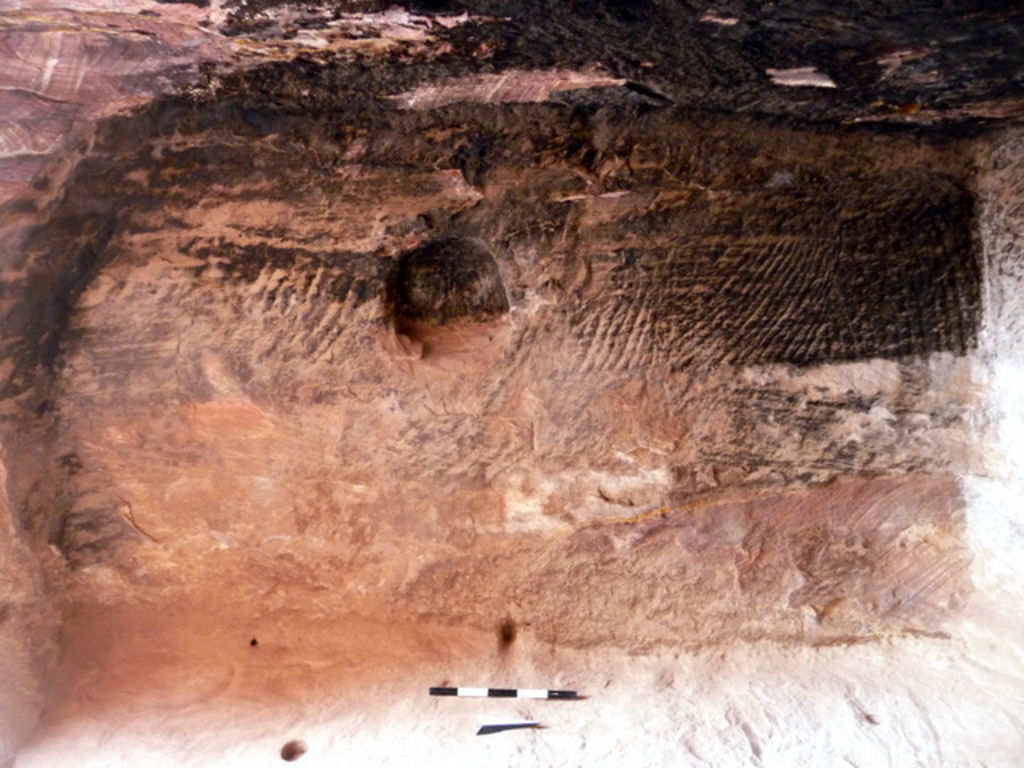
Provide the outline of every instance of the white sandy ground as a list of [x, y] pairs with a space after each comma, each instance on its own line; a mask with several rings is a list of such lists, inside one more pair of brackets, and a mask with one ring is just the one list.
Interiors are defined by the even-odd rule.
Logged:
[[[15, 768], [138, 768], [142, 766], [212, 766], [257, 768], [284, 764], [278, 753], [285, 742], [301, 738], [309, 748], [298, 765], [313, 766], [793, 766], [917, 766], [1013, 768], [1024, 764], [1024, 665], [1019, 632], [982, 632], [969, 620], [958, 639], [907, 638], [867, 645], [817, 648], [757, 644], [697, 652], [630, 657], [609, 649], [568, 650], [534, 642], [525, 631], [505, 657], [497, 652], [494, 634], [451, 628], [377, 626], [358, 621], [332, 623], [295, 634], [268, 634], [257, 648], [249, 648], [244, 626], [201, 638], [186, 621], [175, 638], [138, 631], [101, 645], [97, 660], [63, 698], [16, 761]], [[589, 698], [581, 701], [514, 701], [428, 697], [429, 685], [574, 687]], [[540, 719], [548, 728], [477, 737], [476, 714]], [[345, 627], [330, 651], [322, 650], [331, 627]]]

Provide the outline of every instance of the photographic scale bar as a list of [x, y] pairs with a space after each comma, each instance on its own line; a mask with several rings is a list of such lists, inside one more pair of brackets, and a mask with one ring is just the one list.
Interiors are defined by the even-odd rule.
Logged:
[[549, 699], [570, 700], [583, 698], [576, 691], [566, 690], [539, 689], [511, 688], [513, 689], [495, 688], [449, 687], [430, 687], [429, 692], [431, 696], [483, 697], [494, 698], [543, 699]]

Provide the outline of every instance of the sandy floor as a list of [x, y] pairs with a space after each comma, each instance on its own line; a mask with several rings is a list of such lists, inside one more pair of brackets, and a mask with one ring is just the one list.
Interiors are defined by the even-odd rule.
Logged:
[[[79, 670], [59, 693], [34, 741], [20, 753], [16, 768], [155, 766], [269, 766], [281, 764], [280, 748], [291, 739], [304, 740], [309, 750], [298, 761], [305, 766], [515, 765], [530, 766], [982, 766], [1011, 768], [1024, 760], [1024, 658], [1010, 644], [966, 626], [961, 640], [910, 638], [866, 645], [815, 648], [756, 644], [700, 652], [629, 657], [608, 649], [568, 650], [537, 642], [524, 630], [506, 652], [500, 652], [495, 634], [428, 626], [380, 626], [355, 618], [279, 614], [251, 624], [193, 608], [95, 608], [81, 611], [70, 621], [65, 666]], [[573, 688], [589, 698], [579, 702], [429, 698], [427, 687], [443, 684]], [[548, 728], [476, 737], [477, 714], [540, 719]]]

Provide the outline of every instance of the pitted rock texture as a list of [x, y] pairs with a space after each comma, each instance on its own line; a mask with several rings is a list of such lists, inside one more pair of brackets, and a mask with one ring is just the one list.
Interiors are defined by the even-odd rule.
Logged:
[[[180, 89], [240, 93], [262, 103], [289, 104], [314, 110], [349, 99], [352, 92], [376, 111], [387, 104], [417, 109], [457, 102], [493, 103], [569, 99], [583, 103], [631, 103], [833, 122], [965, 126], [1022, 118], [1024, 107], [1020, 38], [1024, 16], [1013, 3], [936, 3], [919, 0], [838, 7], [825, 3], [803, 4], [798, 8], [751, 2], [622, 3], [613, 1], [496, 3], [489, 0], [411, 3], [405, 8], [379, 0], [314, 3], [250, 0], [242, 2], [162, 2], [158, 0], [78, 0], [57, 8], [45, 0], [11, 0], [0, 14], [0, 49], [4, 110], [0, 125], [0, 200], [11, 200], [38, 185], [58, 187], [63, 180], [53, 167], [69, 154], [80, 157], [90, 140], [95, 120]], [[263, 77], [237, 77], [239, 71], [262, 67]]]
[[[513, 612], [546, 640], [577, 646], [607, 643], [634, 649], [766, 638], [823, 644], [905, 633], [940, 634], [968, 595], [958, 491], [945, 474], [969, 460], [963, 419], [972, 395], [965, 354], [975, 341], [979, 272], [970, 232], [969, 165], [960, 150], [910, 139], [789, 129], [639, 111], [586, 112], [545, 105], [392, 114], [370, 134], [324, 125], [300, 128], [295, 115], [173, 103], [111, 123], [49, 220], [27, 242], [24, 290], [51, 303], [16, 307], [10, 317], [23, 323], [11, 387], [49, 365], [55, 378], [42, 411], [27, 387], [20, 396], [28, 420], [51, 428], [50, 494], [38, 489], [24, 508], [26, 525], [53, 543], [87, 586], [101, 573], [124, 599], [162, 584], [185, 588], [184, 574], [217, 573], [246, 604], [261, 605], [268, 578], [324, 595], [322, 609], [488, 626]], [[841, 478], [860, 473], [903, 478], [851, 486]], [[800, 491], [809, 483], [831, 483], [828, 491]]]
[[[893, 137], [879, 144], [867, 134], [851, 133], [841, 140], [816, 134], [634, 110], [587, 112], [558, 107], [450, 108], [420, 116], [395, 114], [340, 128], [272, 110], [259, 118], [229, 101], [217, 109], [170, 104], [110, 124], [92, 159], [82, 165], [49, 224], [31, 236], [24, 252], [39, 265], [18, 285], [39, 298], [8, 316], [49, 365], [68, 310], [94, 271], [124, 248], [111, 242], [130, 240], [135, 263], [157, 252], [191, 259], [198, 278], [255, 280], [260, 267], [307, 253], [344, 279], [349, 264], [365, 261], [361, 301], [382, 301], [386, 276], [405, 252], [435, 241], [474, 239], [492, 254], [511, 309], [538, 315], [564, 348], [566, 372], [761, 363], [809, 363], [969, 350], [977, 329], [979, 267], [972, 238], [967, 160], [957, 151]], [[312, 270], [296, 298], [320, 291]]]
[[[1017, 43], [1024, 19], [1016, 4], [979, 2], [948, 4], [917, 0], [883, 4], [866, 2], [839, 6], [833, 3], [769, 4], [744, 0], [710, 3], [699, 0], [674, 3], [608, 0], [503, 2], [499, 0], [427, 0], [410, 3], [410, 9], [440, 19], [465, 20], [435, 33], [444, 46], [430, 84], [451, 90], [467, 72], [500, 73], [511, 70], [592, 71], [597, 63], [606, 77], [624, 80], [629, 93], [657, 104], [671, 102], [690, 109], [795, 117], [810, 120], [931, 123], [936, 121], [1021, 116], [1023, 61]], [[347, 11], [379, 11], [391, 7], [389, 0], [375, 0], [304, 11], [283, 0], [229, 0], [223, 31], [230, 36], [275, 40], [337, 24]], [[813, 70], [837, 85], [835, 89], [779, 86], [770, 71]], [[438, 82], [446, 74], [454, 80]]]
[[1024, 312], [1017, 288], [1024, 280], [1019, 256], [1024, 250], [1021, 231], [1021, 211], [1014, 202], [1024, 195], [1024, 172], [1020, 159], [1024, 144], [1020, 131], [1006, 131], [990, 144], [983, 147], [979, 188], [980, 206], [983, 212], [980, 224], [983, 237], [985, 268], [992, 277], [986, 284], [989, 310], [986, 317], [983, 350], [993, 357], [1004, 356], [1013, 362], [1024, 358]]
[[[1013, 308], [1018, 181], [1012, 140], [983, 160], [980, 185], [965, 134], [1022, 114], [1020, 10], [1010, 7], [857, 7], [590, 3], [432, 3], [388, 10], [375, 1], [331, 5], [74, 1], [72, 11], [24, 0], [0, 18], [2, 100], [0, 196], [17, 197], [0, 218], [0, 443], [7, 472], [0, 516], [12, 546], [0, 551], [0, 640], [19, 687], [8, 686], [0, 748], [9, 753], [31, 725], [55, 626], [42, 597], [47, 586], [66, 613], [64, 671], [46, 726], [49, 743], [97, 762], [130, 759], [119, 722], [129, 701], [186, 729], [188, 714], [258, 696], [293, 702], [304, 718], [357, 678], [401, 698], [382, 673], [450, 674], [451, 662], [476, 673], [575, 675], [593, 689], [638, 679], [609, 658], [649, 653], [650, 689], [676, 720], [674, 655], [719, 649], [763, 676], [773, 658], [797, 681], [777, 697], [757, 688], [756, 706], [716, 700], [712, 685], [687, 689], [708, 699], [681, 742], [698, 761], [707, 722], [730, 726], [709, 754], [792, 765], [810, 754], [768, 732], [850, 733], [802, 701], [831, 662], [899, 663], [912, 671], [882, 685], [881, 709], [850, 692], [865, 676], [848, 668], [826, 686], [857, 724], [857, 750], [829, 746], [829, 755], [862, 764], [882, 712], [900, 726], [884, 732], [890, 759], [938, 764], [1019, 754], [1019, 740], [946, 725], [959, 701], [1012, 734], [1020, 718], [991, 695], [1019, 693], [1020, 659], [998, 647], [999, 679], [944, 643], [976, 633], [995, 649], [997, 621], [978, 629], [979, 496], [956, 477], [992, 469], [975, 427], [992, 416], [1001, 452], [1014, 442], [1013, 368], [992, 363], [1017, 345]], [[916, 703], [915, 683], [936, 677], [907, 659], [917, 651], [962, 673], [934, 702]], [[81, 748], [78, 733], [105, 735], [115, 728], [118, 755]], [[774, 730], [755, 707], [779, 703], [795, 719]], [[539, 747], [536, 764], [565, 764], [569, 751]], [[206, 747], [208, 755], [252, 762], [246, 751]], [[249, 653], [268, 652], [271, 664], [235, 660], [236, 645]], [[1017, 542], [1012, 514], [993, 526]], [[272, 736], [275, 757], [293, 733]], [[592, 654], [575, 668], [565, 653]]]
[[695, 647], [766, 638], [822, 644], [855, 642], [890, 633], [942, 634], [946, 619], [960, 611], [970, 594], [960, 506], [956, 484], [915, 479], [909, 482], [838, 483], [823, 490], [692, 503], [679, 509], [665, 508], [580, 528], [551, 546], [538, 547], [530, 538], [489, 548], [486, 544], [422, 569], [406, 587], [412, 612], [439, 623], [464, 622], [479, 626], [505, 611], [529, 624], [537, 638], [572, 647], [605, 644], [637, 651], [676, 645]]

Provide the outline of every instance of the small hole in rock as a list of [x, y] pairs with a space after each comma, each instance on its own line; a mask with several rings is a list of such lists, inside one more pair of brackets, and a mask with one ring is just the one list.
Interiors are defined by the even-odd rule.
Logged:
[[253, 638], [252, 638], [250, 642], [250, 646], [255, 647], [258, 645], [258, 641], [255, 637]]
[[307, 748], [304, 742], [298, 740], [294, 740], [286, 743], [281, 750], [281, 756], [284, 761], [292, 761], [296, 760], [304, 754]]
[[504, 651], [510, 647], [516, 639], [517, 633], [517, 626], [511, 618], [507, 618], [499, 624], [498, 630], [499, 648]]

